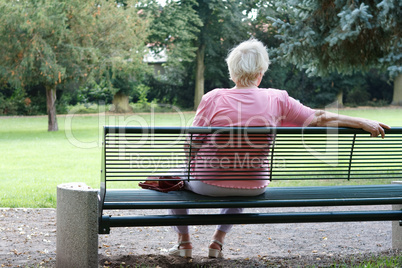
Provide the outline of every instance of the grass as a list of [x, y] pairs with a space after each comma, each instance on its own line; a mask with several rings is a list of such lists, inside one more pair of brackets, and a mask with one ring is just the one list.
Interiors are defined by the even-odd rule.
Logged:
[[[330, 259], [326, 260], [312, 261], [316, 264], [305, 265], [303, 259], [295, 259], [290, 257], [276, 258], [269, 258], [265, 266], [260, 259], [259, 265], [253, 261], [249, 262], [245, 262], [241, 259], [237, 260], [225, 260], [224, 264], [223, 262], [212, 264], [202, 264], [192, 263], [187, 266], [190, 267], [208, 268], [221, 267], [243, 267], [247, 267], [264, 265], [264, 267], [297, 267], [316, 268], [320, 267], [337, 268], [351, 268], [349, 267], [358, 268], [398, 268], [402, 267], [402, 256], [397, 253], [392, 253], [392, 254], [383, 256], [375, 254], [371, 255], [365, 254], [360, 255], [358, 254], [334, 257], [332, 261]], [[105, 264], [103, 267], [115, 267], [126, 268], [132, 267], [139, 268], [143, 268], [160, 267], [156, 265], [150, 265], [145, 263], [132, 265], [129, 265], [125, 262], [119, 264], [118, 262], [114, 262]], [[112, 264], [111, 266], [107, 265]]]
[[363, 260], [359, 259], [354, 259], [339, 261], [338, 263], [334, 263], [333, 268], [346, 268], [351, 267], [360, 268], [386, 268], [384, 267], [393, 268], [397, 268], [402, 267], [402, 256], [400, 255], [398, 256], [371, 256], [373, 257], [366, 259], [365, 257]]
[[47, 132], [47, 117], [0, 117], [0, 147], [2, 152], [0, 156], [0, 207], [56, 207], [56, 189], [58, 184], [73, 182], [83, 182], [94, 188], [99, 188], [101, 152], [101, 127], [106, 124], [117, 125], [138, 125], [139, 123], [154, 122], [155, 125], [164, 126], [180, 125], [183, 120], [191, 122], [192, 112], [181, 115], [175, 114], [158, 114], [154, 117], [149, 114], [118, 116], [76, 116], [72, 118], [58, 116], [59, 132]]
[[[0, 117], [0, 146], [1, 150], [0, 159], [0, 207], [56, 207], [56, 193], [57, 185], [70, 182], [83, 182], [94, 188], [99, 188], [101, 152], [101, 126], [106, 125], [144, 125], [167, 126], [190, 126], [194, 113], [175, 113], [117, 115], [95, 116], [58, 116], [59, 132], [47, 132], [47, 117]], [[402, 126], [400, 115], [401, 109], [386, 109], [374, 108], [372, 109], [345, 109], [340, 113], [355, 116], [364, 117], [384, 122], [392, 126]]]

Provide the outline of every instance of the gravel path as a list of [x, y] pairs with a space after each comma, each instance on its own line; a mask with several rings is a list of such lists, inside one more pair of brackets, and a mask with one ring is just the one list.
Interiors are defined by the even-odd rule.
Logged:
[[[320, 223], [257, 225], [236, 225], [228, 236], [224, 248], [225, 259], [214, 260], [206, 258], [208, 242], [215, 226], [192, 226], [192, 236], [194, 249], [192, 259], [185, 259], [167, 256], [166, 251], [176, 242], [176, 235], [170, 227], [154, 227], [120, 228], [112, 229], [110, 235], [99, 235], [99, 265], [107, 267], [120, 267], [120, 265], [132, 267], [142, 264], [148, 267], [282, 267], [315, 265], [319, 267], [327, 267], [337, 261], [343, 263], [348, 263], [375, 255], [394, 255], [399, 253], [391, 250], [391, 222], [352, 222], [350, 223]], [[1, 236], [0, 251], [0, 267], [55, 267], [56, 249], [56, 209], [16, 209], [0, 208], [0, 232]], [[387, 206], [375, 206], [377, 210], [390, 208]], [[270, 212], [286, 211], [282, 209], [269, 209]], [[204, 210], [203, 213], [216, 212], [216, 210]], [[262, 209], [248, 209], [247, 211], [262, 211]], [[350, 210], [349, 206], [338, 210]], [[122, 211], [114, 213], [134, 213]], [[325, 208], [314, 208], [314, 210], [322, 210]], [[296, 209], [302, 211], [308, 209]]]

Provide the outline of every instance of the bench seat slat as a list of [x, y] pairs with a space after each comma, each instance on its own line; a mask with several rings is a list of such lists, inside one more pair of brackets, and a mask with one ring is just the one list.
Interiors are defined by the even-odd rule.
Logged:
[[164, 193], [151, 190], [135, 189], [108, 189], [105, 199], [103, 209], [131, 209], [184, 208], [211, 208], [234, 207], [282, 207], [305, 206], [336, 206], [359, 205], [401, 204], [402, 204], [402, 185], [398, 184], [391, 184], [389, 185], [329, 186], [297, 187], [269, 187], [263, 195], [252, 197], [211, 197], [199, 195], [188, 191], [179, 191]]
[[370, 221], [402, 220], [402, 211], [388, 210], [381, 210], [379, 211], [344, 211], [324, 212], [301, 212], [265, 213], [226, 214], [224, 217], [219, 214], [202, 214], [180, 215], [157, 215], [135, 216], [103, 216], [102, 219], [106, 224], [107, 228], [114, 227], [159, 226], [186, 225], [205, 225], [228, 224], [254, 224], [291, 223], [326, 222]]

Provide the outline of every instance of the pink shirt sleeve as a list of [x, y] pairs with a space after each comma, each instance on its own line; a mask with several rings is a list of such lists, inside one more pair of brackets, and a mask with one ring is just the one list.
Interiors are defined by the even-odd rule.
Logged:
[[285, 106], [283, 112], [284, 110], [283, 116], [281, 122], [281, 126], [288, 127], [304, 127], [309, 125], [314, 118], [315, 110], [308, 107], [302, 104], [298, 101], [288, 95], [285, 90], [286, 99], [284, 102]]
[[214, 112], [213, 106], [214, 108], [216, 106], [210, 102], [214, 102], [213, 98], [210, 97], [211, 94], [206, 93], [208, 94], [203, 95], [203, 96], [199, 105], [192, 125], [195, 126], [201, 127], [206, 126], [210, 126], [210, 125], [211, 116]]

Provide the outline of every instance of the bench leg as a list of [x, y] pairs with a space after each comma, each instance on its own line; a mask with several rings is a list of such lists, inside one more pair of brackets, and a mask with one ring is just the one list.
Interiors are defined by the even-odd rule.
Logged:
[[[400, 226], [400, 222], [398, 221], [393, 221], [392, 224], [392, 248], [395, 249], [402, 250], [402, 226]], [[394, 205], [392, 206], [393, 210], [402, 210], [402, 205]], [[391, 182], [394, 184], [402, 184], [402, 181], [394, 181], [396, 182]]]
[[56, 266], [59, 268], [84, 267], [98, 267], [98, 191], [90, 188], [83, 183], [71, 183], [67, 184], [58, 185], [57, 190], [57, 227], [56, 233], [57, 237], [56, 244]]

